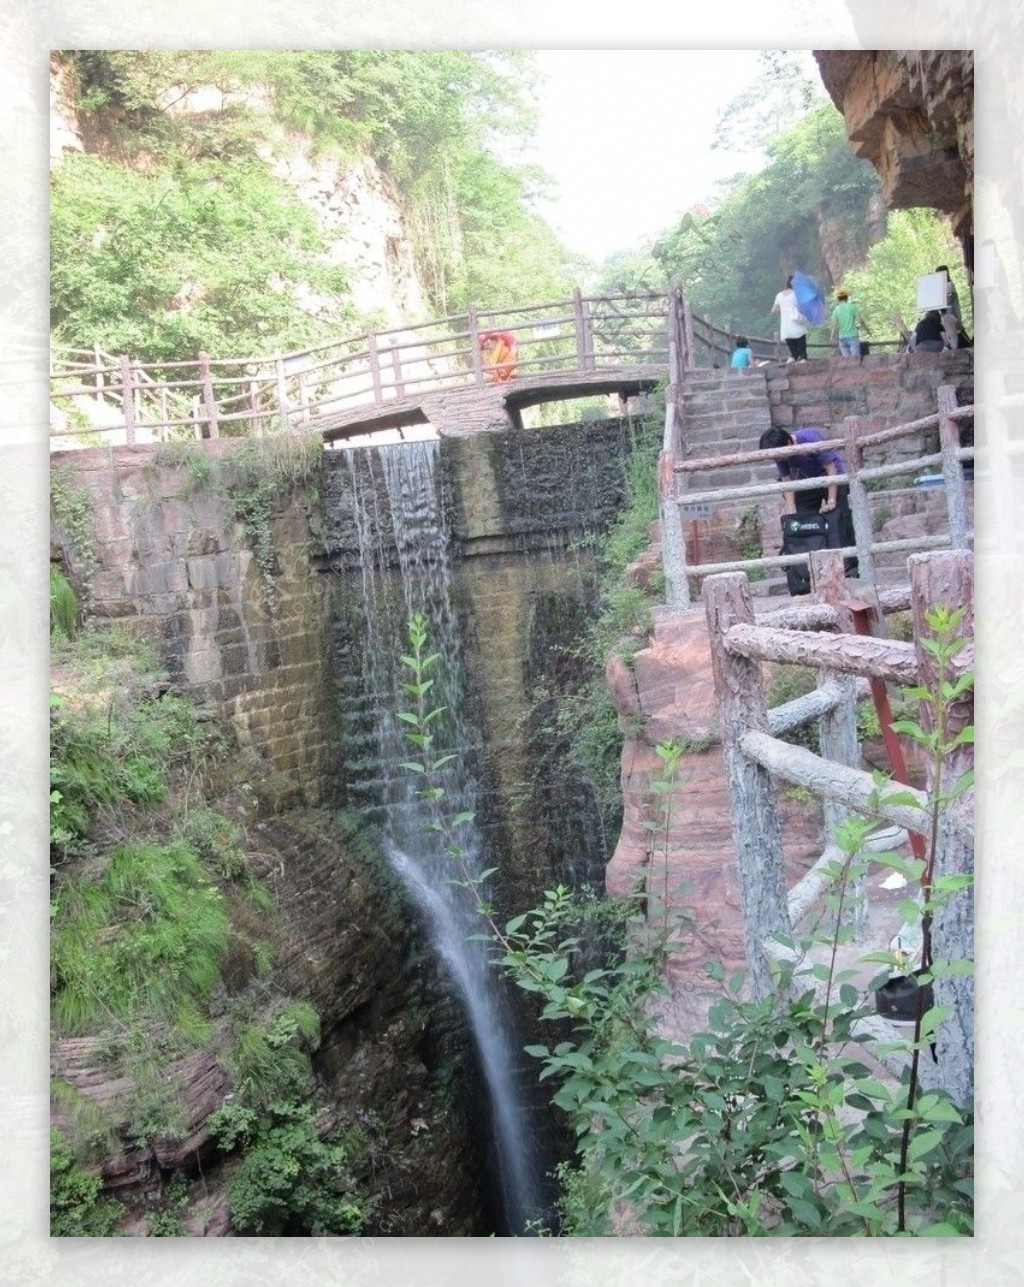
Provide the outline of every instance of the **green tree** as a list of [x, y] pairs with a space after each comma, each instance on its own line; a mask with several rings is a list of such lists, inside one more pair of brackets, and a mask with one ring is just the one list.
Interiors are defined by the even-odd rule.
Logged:
[[301, 291], [310, 287], [325, 294], [327, 318], [336, 326], [353, 315], [346, 301], [346, 276], [326, 261], [327, 242], [312, 212], [256, 158], [230, 165], [213, 158], [184, 162], [176, 157], [143, 173], [94, 155], [72, 155], [55, 168], [51, 183], [51, 325], [61, 341], [84, 347], [96, 342], [110, 352], [130, 352], [149, 362], [190, 358], [202, 347], [219, 356], [237, 356], [310, 342], [323, 327], [301, 304]]
[[916, 208], [889, 211], [885, 237], [871, 248], [864, 265], [847, 273], [843, 283], [860, 305], [875, 335], [894, 334], [893, 319], [898, 314], [911, 329], [916, 318], [916, 280], [918, 276], [933, 272], [938, 265], [947, 264], [959, 297], [964, 324], [969, 334], [973, 328], [971, 297], [960, 249], [950, 229], [949, 221], [933, 209]]
[[[93, 132], [104, 139], [104, 155], [68, 156], [55, 169], [52, 186], [52, 323], [61, 341], [134, 353], [145, 360], [192, 358], [199, 347], [221, 357], [304, 346], [353, 321], [344, 275], [329, 259], [329, 230], [270, 167], [266, 152], [303, 131], [313, 154], [348, 162], [361, 154], [373, 157], [393, 181], [407, 213], [433, 305], [438, 311], [460, 310], [470, 303], [492, 308], [567, 291], [571, 278], [567, 255], [534, 207], [546, 177], [514, 162], [533, 129], [531, 54], [514, 50], [101, 51], [63, 51], [77, 80], [78, 102]], [[223, 91], [219, 105], [200, 112], [177, 110], [188, 92], [205, 86]]]
[[653, 254], [667, 280], [679, 280], [698, 312], [709, 314], [715, 322], [755, 336], [770, 337], [778, 329], [770, 308], [787, 275], [799, 268], [813, 275], [827, 291], [833, 284], [821, 248], [822, 221], [837, 221], [848, 230], [863, 230], [868, 223], [868, 208], [880, 185], [874, 168], [851, 153], [841, 115], [828, 101], [808, 112], [798, 123], [774, 139], [769, 146], [770, 163], [761, 171], [736, 183], [709, 217], [701, 219], [690, 212], [654, 246]]
[[741, 153], [759, 150], [766, 151], [773, 140], [810, 109], [815, 100], [821, 100], [824, 92], [820, 83], [809, 76], [801, 65], [799, 58], [791, 51], [765, 51], [759, 56], [760, 74], [738, 95], [721, 110], [716, 121], [712, 150]]

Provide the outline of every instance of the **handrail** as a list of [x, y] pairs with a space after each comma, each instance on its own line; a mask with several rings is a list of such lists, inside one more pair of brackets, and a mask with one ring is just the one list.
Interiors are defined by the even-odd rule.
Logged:
[[[897, 783], [894, 792], [880, 791], [873, 775], [859, 768], [851, 675], [882, 676], [904, 683], [936, 685], [936, 661], [921, 634], [930, 608], [938, 603], [964, 611], [964, 632], [970, 637], [973, 602], [971, 558], [966, 550], [919, 556], [909, 561], [910, 592], [890, 597], [889, 607], [910, 602], [916, 638], [905, 645], [874, 638], [854, 628], [863, 604], [848, 594], [840, 551], [817, 551], [811, 558], [815, 600], [787, 611], [787, 627], [805, 617], [802, 630], [767, 624], [771, 613], [756, 619], [747, 576], [741, 572], [710, 576], [704, 581], [703, 592], [739, 876], [747, 964], [754, 997], [767, 997], [775, 989], [769, 958], [779, 955], [779, 940], [792, 940], [794, 927], [825, 889], [824, 866], [839, 854], [832, 844], [793, 888], [788, 890], [775, 778], [810, 789], [836, 821], [846, 809], [891, 822], [921, 836], [932, 833], [927, 793]], [[767, 706], [760, 662], [767, 660], [816, 665], [820, 685], [805, 697], [770, 711]], [[951, 817], [935, 836], [934, 870], [937, 874], [970, 871], [973, 865], [973, 828], [969, 810]], [[779, 735], [799, 721], [822, 718], [820, 755], [781, 740]], [[956, 957], [956, 917], [932, 925], [937, 956]], [[969, 694], [947, 711], [946, 738], [953, 738], [973, 717]], [[936, 979], [936, 1002], [957, 1008], [966, 1003], [960, 982]], [[852, 921], [856, 936], [867, 924], [867, 885], [862, 881], [858, 894], [863, 901]], [[956, 1068], [947, 1074], [940, 1058], [935, 1081], [956, 1097]], [[959, 771], [973, 764], [972, 748], [964, 742], [950, 771]], [[875, 1053], [897, 1073], [900, 1065], [883, 1047]], [[894, 1035], [885, 1024], [870, 1034], [885, 1041]], [[826, 619], [821, 631], [821, 607], [832, 608], [838, 620]]]
[[[487, 330], [509, 330], [520, 349], [515, 376], [613, 373], [625, 367], [664, 367], [670, 376], [730, 353], [733, 334], [694, 314], [677, 286], [668, 291], [641, 290], [592, 295], [576, 290], [571, 298], [497, 309], [473, 309], [428, 321], [330, 339], [301, 349], [239, 357], [198, 356], [194, 359], [142, 363], [94, 349], [55, 346], [50, 356], [51, 399], [86, 399], [105, 410], [91, 423], [53, 436], [100, 436], [123, 428], [132, 442], [136, 430], [167, 432], [181, 427], [196, 435], [216, 436], [219, 421], [239, 423], [238, 408], [248, 408], [253, 432], [260, 433], [267, 419], [283, 424], [314, 421], [323, 413], [385, 410], [393, 399], [486, 384], [488, 375], [478, 340]], [[755, 337], [751, 342], [759, 356], [780, 357], [779, 341]], [[670, 333], [677, 336], [675, 360], [670, 360]]]
[[[938, 411], [885, 429], [861, 432], [859, 417], [846, 417], [841, 437], [830, 437], [815, 445], [815, 450], [835, 449], [845, 452], [845, 472], [832, 476], [836, 485], [848, 484], [856, 544], [845, 552], [858, 557], [861, 577], [874, 584], [873, 555], [947, 545], [955, 549], [968, 549], [974, 536], [967, 524], [963, 463], [974, 459], [973, 446], [960, 446], [958, 422], [974, 417], [974, 405], [957, 407], [955, 387], [944, 385], [937, 390]], [[940, 465], [950, 526], [948, 534], [881, 542], [873, 534], [867, 483], [914, 473]], [[822, 478], [789, 481], [769, 480], [683, 491], [676, 490], [675, 477], [723, 470], [746, 464], [765, 464], [807, 453], [807, 447], [799, 444], [780, 448], [749, 450], [690, 460], [673, 460], [670, 473], [662, 478], [663, 505], [681, 526], [684, 507], [765, 499], [785, 493], [821, 489]], [[666, 583], [669, 588], [669, 606], [683, 608], [690, 605], [690, 580], [741, 568], [776, 571], [808, 560], [806, 555], [769, 555], [712, 563], [686, 563], [685, 542], [673, 542], [673, 567], [665, 566]], [[917, 451], [913, 456], [876, 465], [865, 465], [863, 452], [916, 435], [938, 426], [940, 451]]]

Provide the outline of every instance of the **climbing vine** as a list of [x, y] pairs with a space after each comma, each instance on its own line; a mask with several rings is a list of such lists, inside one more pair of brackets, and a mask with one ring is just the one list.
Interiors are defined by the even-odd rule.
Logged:
[[88, 604], [91, 594], [92, 582], [99, 565], [91, 493], [87, 487], [76, 482], [70, 464], [58, 464], [51, 469], [50, 484], [51, 517], [56, 522], [69, 544], [74, 567], [69, 569], [80, 590], [84, 607]]

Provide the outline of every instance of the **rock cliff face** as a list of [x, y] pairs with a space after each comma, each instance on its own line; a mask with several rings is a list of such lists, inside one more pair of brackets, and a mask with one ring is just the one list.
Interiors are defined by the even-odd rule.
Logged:
[[[217, 1031], [201, 1050], [166, 1055], [159, 1078], [164, 1095], [175, 1094], [183, 1117], [174, 1132], [137, 1138], [144, 1092], [131, 1069], [112, 1056], [110, 1037], [59, 1038], [51, 1052], [52, 1075], [112, 1123], [119, 1142], [104, 1154], [100, 1170], [106, 1191], [122, 1199], [137, 1221], [122, 1232], [146, 1237], [145, 1204], [174, 1175], [188, 1187], [187, 1233], [196, 1237], [232, 1236], [225, 1188], [238, 1161], [221, 1159], [210, 1135], [209, 1116], [239, 1090], [231, 1065], [231, 1012], [246, 1003], [255, 1011], [269, 996], [308, 1000], [321, 1015], [322, 1041], [312, 1059], [319, 1083], [329, 1099], [331, 1119], [359, 1131], [366, 1143], [352, 1155], [357, 1178], [383, 1201], [373, 1204], [365, 1234], [395, 1236], [470, 1236], [488, 1228], [479, 1129], [469, 1108], [477, 1093], [465, 1055], [466, 1039], [459, 1013], [442, 988], [417, 929], [410, 920], [383, 859], [327, 811], [297, 809], [263, 818], [260, 800], [236, 791], [219, 804], [246, 825], [250, 838], [249, 862], [276, 899], [278, 914], [261, 926], [276, 953], [272, 981], [251, 978], [252, 963], [236, 952], [225, 969], [226, 991], [211, 1006]], [[53, 1124], [74, 1135], [63, 1100], [54, 1105]], [[238, 915], [255, 916], [226, 889]]]
[[[331, 241], [331, 260], [350, 269], [350, 302], [377, 325], [388, 328], [423, 320], [429, 311], [398, 194], [374, 160], [368, 156], [342, 162], [335, 158], [315, 159], [310, 138], [294, 132], [283, 142], [261, 145], [261, 157], [315, 211]], [[74, 84], [68, 66], [57, 56], [50, 56], [50, 163], [58, 163], [64, 152], [104, 150], [105, 139], [84, 129], [78, 113]], [[198, 86], [186, 92], [169, 92], [168, 114], [217, 112], [242, 100], [249, 108], [268, 108], [258, 92], [231, 95], [213, 86]], [[303, 305], [314, 314], [326, 303], [309, 291]]]
[[952, 216], [954, 233], [965, 243], [972, 233], [974, 177], [974, 58], [971, 50], [854, 50], [814, 51], [825, 87], [844, 117], [848, 136], [856, 154], [872, 162], [881, 177], [886, 204], [891, 207], [934, 207]]

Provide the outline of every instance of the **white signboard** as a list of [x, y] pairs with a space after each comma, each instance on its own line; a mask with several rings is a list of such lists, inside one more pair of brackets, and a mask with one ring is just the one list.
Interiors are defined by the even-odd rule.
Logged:
[[947, 275], [943, 272], [920, 275], [917, 279], [917, 310], [922, 311], [944, 309], [947, 305]]
[[705, 503], [687, 504], [680, 505], [680, 513], [682, 519], [696, 520], [705, 520], [710, 518], [713, 512], [713, 505], [710, 501]]

